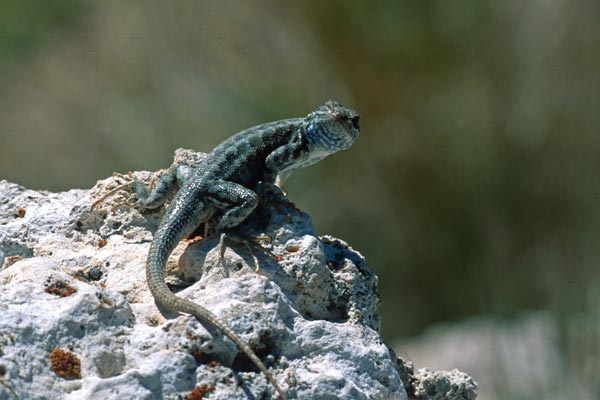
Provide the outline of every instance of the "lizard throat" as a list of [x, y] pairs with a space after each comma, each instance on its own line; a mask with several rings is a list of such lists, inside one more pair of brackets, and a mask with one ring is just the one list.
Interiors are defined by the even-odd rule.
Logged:
[[327, 153], [317, 160], [317, 161], [323, 158], [328, 154], [332, 154], [338, 151], [346, 149], [351, 146], [355, 138], [338, 126], [329, 126], [310, 124], [304, 133], [305, 138], [316, 148], [312, 151], [316, 153], [320, 152]]

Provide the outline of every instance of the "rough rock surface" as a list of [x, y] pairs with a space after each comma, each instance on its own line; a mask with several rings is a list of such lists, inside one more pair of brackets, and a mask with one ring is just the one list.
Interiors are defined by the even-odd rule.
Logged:
[[404, 386], [408, 394], [408, 399], [429, 400], [475, 400], [477, 397], [477, 392], [478, 386], [471, 376], [456, 369], [449, 371], [433, 371], [427, 368], [423, 368], [415, 370], [412, 362], [398, 358], [398, 366]]
[[[93, 189], [54, 193], [34, 191], [0, 180], [0, 399], [181, 399], [206, 397], [212, 399], [270, 399], [274, 390], [236, 346], [217, 332], [209, 332], [191, 316], [157, 309], [144, 281], [146, 252], [163, 210], [142, 211], [118, 204], [131, 194], [119, 192], [92, 211], [90, 204], [122, 181], [115, 176], [99, 182]], [[413, 396], [419, 377], [383, 343], [379, 331], [377, 279], [361, 255], [339, 239], [316, 235], [307, 214], [291, 209], [265, 205], [253, 215], [244, 228], [243, 236], [258, 237], [259, 246], [229, 239], [220, 263], [217, 238], [193, 239], [182, 242], [172, 256], [166, 272], [167, 280], [179, 295], [203, 305], [224, 319], [260, 355], [292, 399], [408, 399], [405, 384]], [[179, 150], [176, 157], [201, 163], [202, 154]], [[158, 175], [142, 171], [135, 176], [147, 182]], [[469, 399], [473, 397], [434, 397], [430, 398]]]

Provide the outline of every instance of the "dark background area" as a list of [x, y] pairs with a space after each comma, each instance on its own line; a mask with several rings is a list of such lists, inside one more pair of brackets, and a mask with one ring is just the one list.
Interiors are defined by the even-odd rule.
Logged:
[[292, 176], [285, 185], [291, 200], [311, 215], [318, 233], [338, 236], [363, 253], [380, 278], [382, 328], [387, 341], [418, 335], [432, 326], [486, 315], [507, 323], [527, 311], [544, 311], [556, 322], [562, 366], [597, 391], [600, 379], [600, 269], [600, 187], [598, 175], [600, 164], [600, 3], [592, 1], [389, 1], [220, 2], [216, 1], [0, 1], [0, 177], [32, 188], [56, 191], [89, 187], [114, 171], [155, 170], [168, 166], [177, 147], [207, 151], [234, 132], [263, 122], [305, 115], [329, 98], [360, 111], [362, 135], [354, 147]]

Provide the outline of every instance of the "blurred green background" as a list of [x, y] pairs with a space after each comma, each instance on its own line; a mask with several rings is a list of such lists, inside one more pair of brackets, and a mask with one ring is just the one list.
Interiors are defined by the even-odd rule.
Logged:
[[550, 346], [558, 353], [557, 375], [532, 394], [504, 388], [483, 388], [483, 398], [600, 398], [600, 182], [600, 2], [557, 0], [374, 1], [230, 2], [208, 1], [0, 1], [0, 177], [31, 188], [58, 191], [76, 187], [87, 188], [114, 171], [157, 170], [169, 165], [176, 147], [207, 151], [234, 132], [267, 121], [304, 115], [330, 98], [361, 112], [362, 135], [353, 148], [297, 173], [285, 185], [291, 200], [311, 215], [318, 233], [338, 236], [363, 253], [380, 278], [382, 326], [385, 337], [401, 354], [405, 342], [442, 323], [448, 326], [483, 317], [503, 324], [518, 321], [525, 312], [542, 312], [555, 330]]

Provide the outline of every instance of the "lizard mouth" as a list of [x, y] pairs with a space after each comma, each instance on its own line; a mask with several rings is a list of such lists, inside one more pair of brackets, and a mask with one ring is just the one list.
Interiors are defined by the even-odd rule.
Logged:
[[360, 117], [361, 116], [357, 115], [351, 118], [352, 127], [353, 126], [355, 130], [359, 131], [360, 129], [359, 120], [360, 122]]

